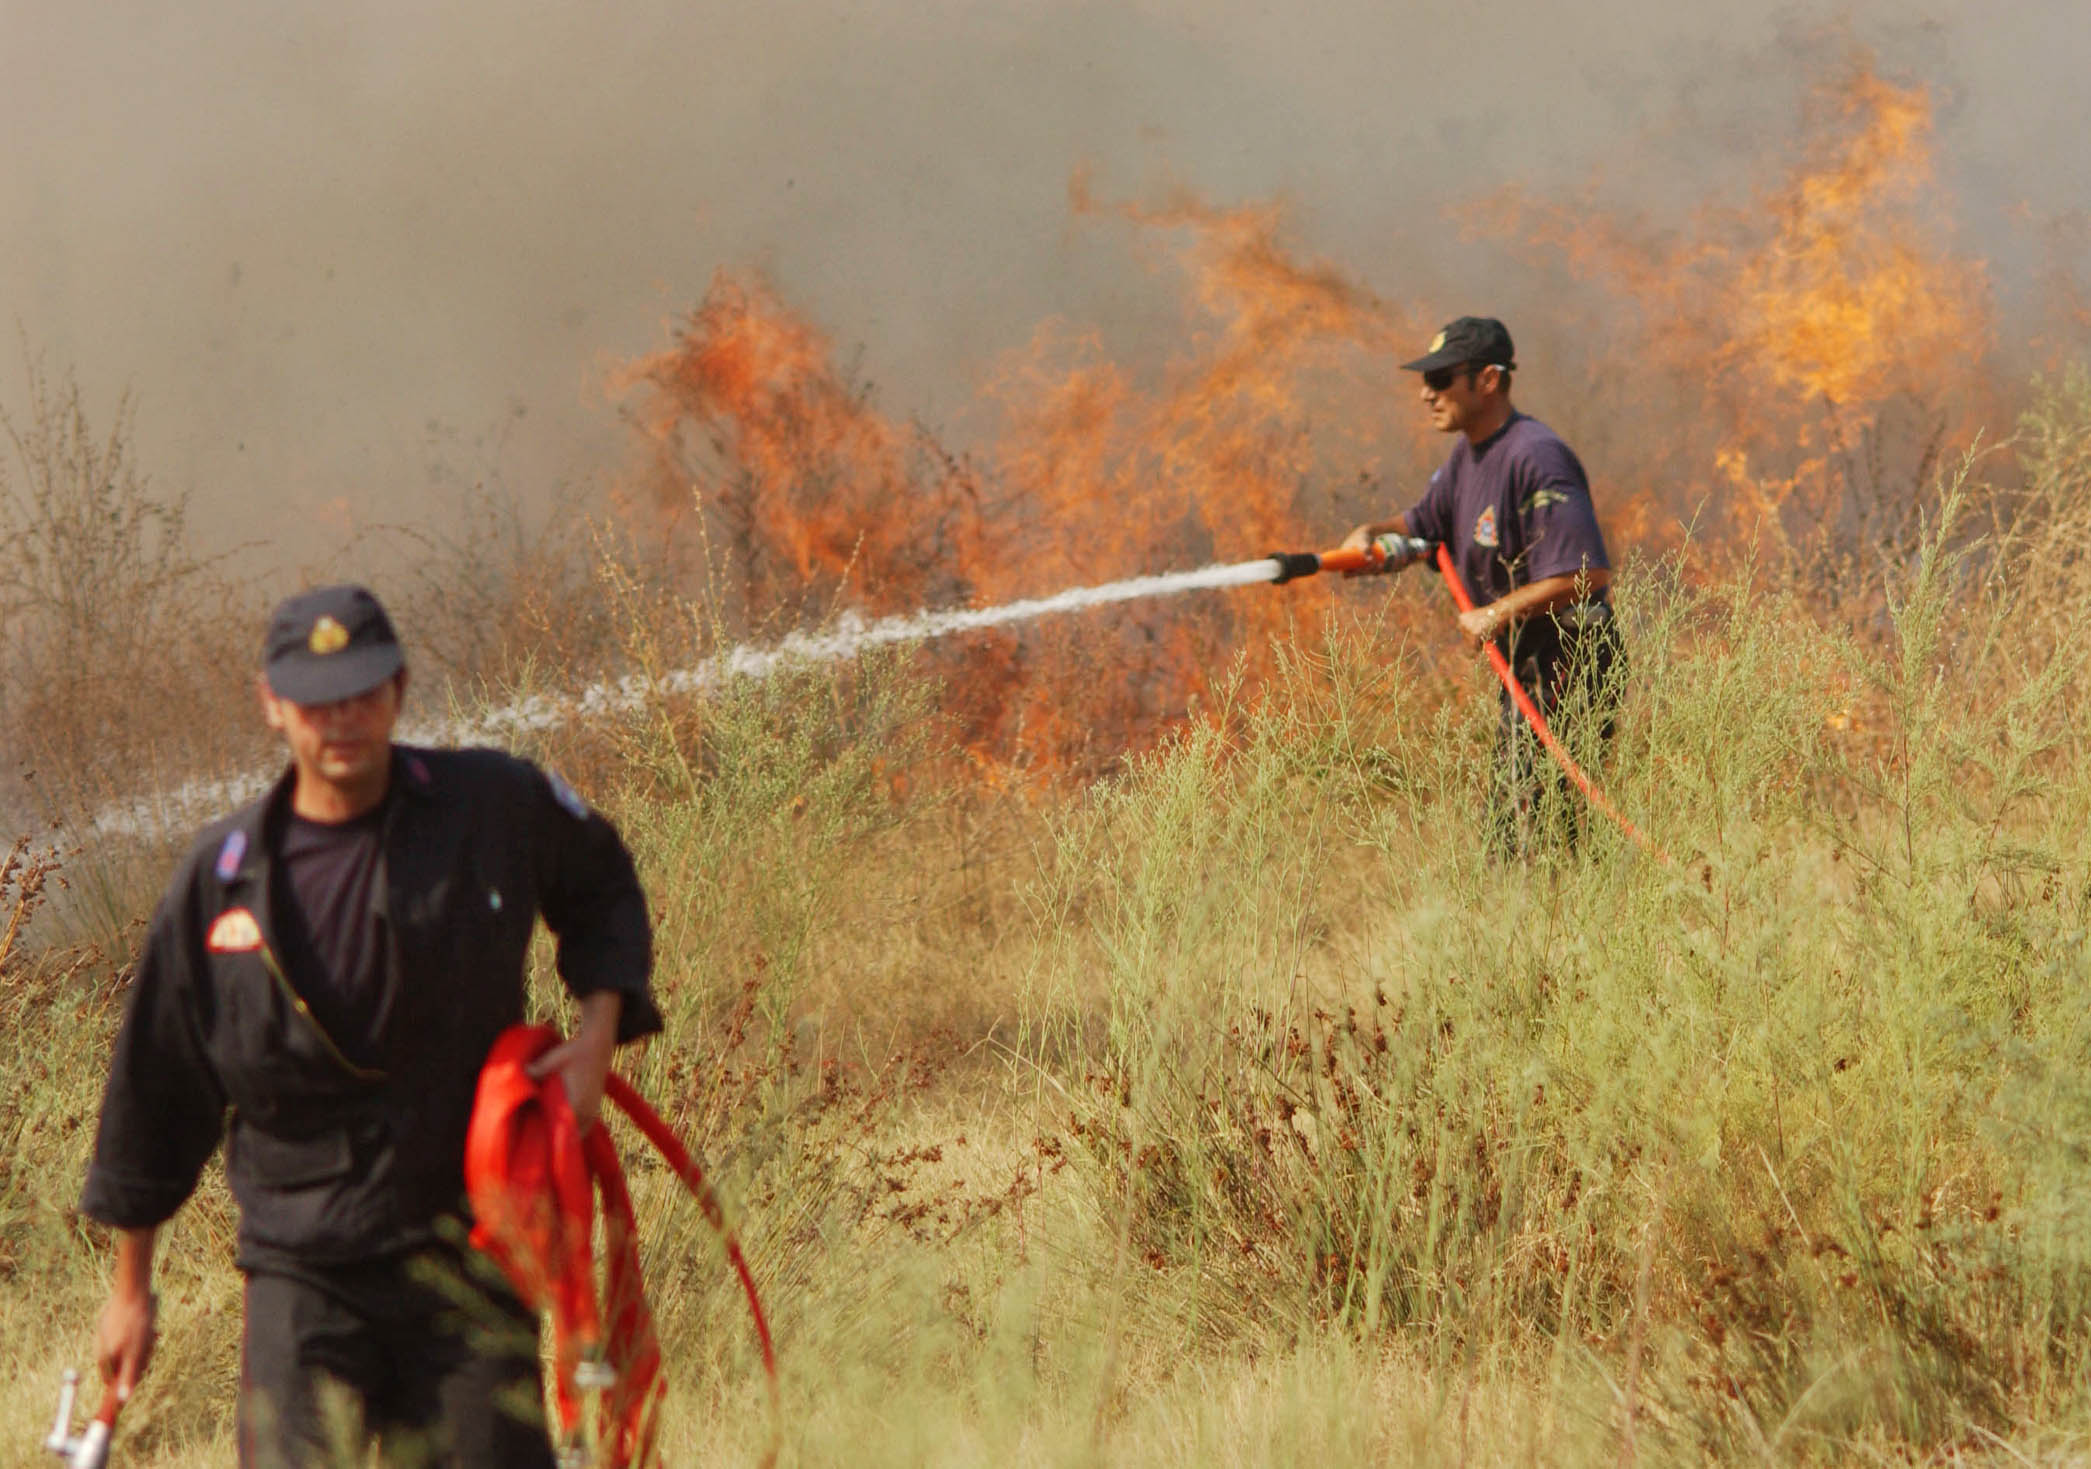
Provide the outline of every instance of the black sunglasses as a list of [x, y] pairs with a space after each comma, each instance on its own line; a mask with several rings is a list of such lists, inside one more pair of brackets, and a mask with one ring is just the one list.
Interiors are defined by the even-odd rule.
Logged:
[[1443, 392], [1462, 376], [1470, 376], [1480, 371], [1482, 365], [1469, 363], [1435, 368], [1422, 372], [1422, 381], [1427, 388], [1434, 392]]

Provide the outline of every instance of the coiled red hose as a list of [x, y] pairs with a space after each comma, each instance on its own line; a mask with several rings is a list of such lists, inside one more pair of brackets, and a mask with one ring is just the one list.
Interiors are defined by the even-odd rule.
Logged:
[[[553, 1316], [555, 1391], [565, 1441], [579, 1445], [593, 1427], [612, 1469], [650, 1469], [659, 1462], [655, 1437], [664, 1390], [658, 1345], [639, 1264], [633, 1206], [620, 1161], [603, 1125], [581, 1131], [558, 1075], [530, 1078], [527, 1066], [560, 1039], [550, 1027], [518, 1025], [502, 1033], [482, 1070], [466, 1147], [465, 1184], [476, 1218], [471, 1241], [500, 1265], [526, 1304]], [[605, 1092], [655, 1147], [719, 1233], [741, 1283], [759, 1340], [770, 1401], [773, 1434], [763, 1464], [773, 1464], [780, 1444], [781, 1410], [774, 1345], [751, 1272], [714, 1193], [689, 1151], [630, 1085], [612, 1073]], [[592, 1233], [596, 1191], [603, 1200], [605, 1289], [597, 1302]], [[594, 1425], [582, 1418], [585, 1389], [603, 1388]], [[607, 1381], [590, 1383], [590, 1374], [607, 1370]]]

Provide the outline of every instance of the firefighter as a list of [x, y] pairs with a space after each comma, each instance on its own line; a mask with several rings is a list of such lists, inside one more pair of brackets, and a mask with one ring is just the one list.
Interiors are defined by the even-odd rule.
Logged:
[[[1564, 441], [1543, 423], [1515, 409], [1510, 397], [1516, 357], [1508, 330], [1494, 318], [1461, 317], [1439, 332], [1424, 355], [1402, 366], [1421, 375], [1420, 395], [1437, 431], [1460, 436], [1415, 506], [1391, 519], [1356, 526], [1342, 545], [1358, 549], [1387, 534], [1446, 544], [1476, 606], [1458, 616], [1462, 634], [1477, 648], [1494, 641], [1556, 734], [1570, 741], [1579, 727], [1610, 738], [1620, 643], [1609, 600], [1610, 564], [1581, 462]], [[1528, 851], [1544, 811], [1558, 810], [1572, 840], [1578, 808], [1506, 689], [1500, 696], [1497, 754], [1490, 803], [1490, 833], [1498, 851]]]
[[151, 1285], [156, 1231], [185, 1201], [221, 1137], [239, 1217], [237, 1263], [247, 1279], [238, 1432], [243, 1466], [304, 1466], [340, 1444], [377, 1439], [390, 1460], [463, 1466], [550, 1466], [533, 1317], [464, 1242], [462, 1158], [480, 1065], [497, 1035], [524, 1017], [526, 953], [540, 915], [557, 939], [557, 970], [580, 1012], [577, 1030], [533, 1069], [559, 1075], [585, 1126], [597, 1114], [614, 1048], [661, 1027], [648, 987], [652, 935], [631, 859], [613, 826], [555, 776], [498, 751], [414, 749], [392, 740], [408, 677], [392, 621], [367, 589], [336, 585], [289, 598], [268, 624], [258, 691], [263, 717], [288, 745], [289, 768], [264, 796], [206, 829], [179, 867], [151, 922], [116, 1043], [80, 1210], [116, 1231], [114, 1279], [97, 1331], [97, 1359], [121, 1400], [134, 1389], [153, 1352], [156, 1307]]

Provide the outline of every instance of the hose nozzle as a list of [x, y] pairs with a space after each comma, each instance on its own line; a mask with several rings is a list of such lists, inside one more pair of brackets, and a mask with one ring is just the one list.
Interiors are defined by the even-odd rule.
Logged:
[[1317, 574], [1322, 568], [1321, 556], [1311, 552], [1272, 552], [1268, 558], [1279, 565], [1279, 574], [1273, 579], [1275, 584], [1283, 584], [1289, 581]]
[[1273, 580], [1278, 584], [1322, 572], [1339, 572], [1351, 575], [1368, 575], [1397, 571], [1430, 554], [1431, 543], [1415, 537], [1389, 533], [1378, 537], [1362, 547], [1347, 546], [1324, 552], [1275, 552], [1268, 558], [1279, 565], [1279, 573]]

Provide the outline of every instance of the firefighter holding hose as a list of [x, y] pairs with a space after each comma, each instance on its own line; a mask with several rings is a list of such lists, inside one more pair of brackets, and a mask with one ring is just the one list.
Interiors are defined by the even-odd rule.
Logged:
[[[1439, 332], [1424, 355], [1402, 366], [1421, 375], [1421, 397], [1438, 431], [1459, 436], [1417, 503], [1399, 516], [1354, 527], [1342, 547], [1360, 551], [1378, 543], [1391, 548], [1384, 569], [1396, 570], [1421, 556], [1427, 543], [1443, 544], [1475, 605], [1458, 616], [1462, 634], [1476, 647], [1497, 646], [1547, 722], [1569, 741], [1580, 726], [1609, 739], [1620, 642], [1608, 595], [1611, 568], [1582, 465], [1568, 445], [1545, 424], [1516, 410], [1510, 396], [1516, 356], [1508, 330], [1494, 318], [1461, 317]], [[1496, 766], [1491, 785], [1490, 832], [1497, 849], [1513, 855], [1529, 850], [1550, 790], [1563, 792], [1559, 808], [1573, 840], [1577, 811], [1506, 687], [1501, 698]]]
[[247, 1278], [238, 1432], [242, 1465], [292, 1468], [320, 1461], [343, 1427], [328, 1404], [345, 1404], [352, 1439], [378, 1437], [392, 1460], [459, 1466], [551, 1466], [532, 1312], [463, 1243], [463, 1155], [481, 1065], [497, 1036], [524, 1017], [526, 956], [539, 915], [557, 937], [557, 970], [580, 1008], [577, 1032], [534, 1062], [532, 1075], [558, 1077], [584, 1126], [601, 1104], [614, 1046], [660, 1029], [649, 987], [651, 927], [633, 865], [615, 829], [557, 777], [497, 751], [425, 751], [393, 743], [407, 675], [390, 618], [367, 590], [330, 586], [282, 602], [267, 627], [259, 694], [264, 718], [287, 742], [290, 767], [265, 796], [205, 830], [183, 862], [152, 920], [114, 1052], [81, 1211], [116, 1230], [115, 1279], [97, 1331], [97, 1355], [116, 1403], [145, 1373], [156, 1335], [152, 1266], [157, 1230], [186, 1200], [222, 1136], [239, 1217], [237, 1263]]

